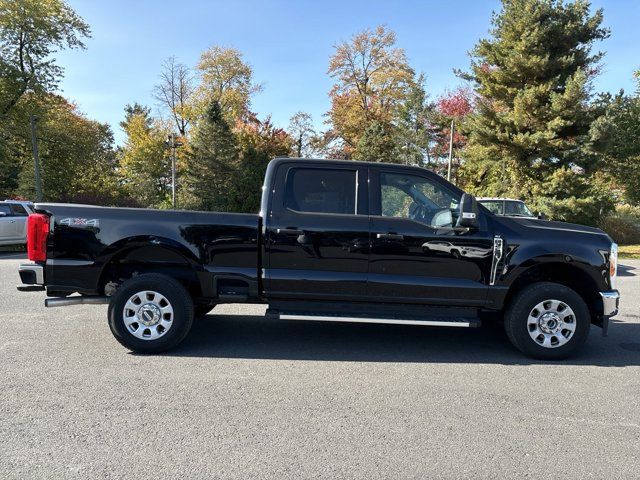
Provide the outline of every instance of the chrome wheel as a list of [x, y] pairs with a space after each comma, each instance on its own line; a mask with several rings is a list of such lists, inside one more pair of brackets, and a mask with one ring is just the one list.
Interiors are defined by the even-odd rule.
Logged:
[[159, 293], [154, 291], [142, 291], [132, 295], [126, 303], [123, 310], [123, 322], [130, 333], [136, 337], [143, 340], [156, 340], [168, 332], [172, 325], [174, 317], [173, 307], [166, 297]]
[[540, 302], [530, 311], [527, 322], [527, 326], [529, 334], [536, 343], [546, 348], [556, 348], [566, 344], [571, 339], [575, 332], [576, 328], [576, 320], [574, 312], [569, 305], [564, 302], [553, 299]]

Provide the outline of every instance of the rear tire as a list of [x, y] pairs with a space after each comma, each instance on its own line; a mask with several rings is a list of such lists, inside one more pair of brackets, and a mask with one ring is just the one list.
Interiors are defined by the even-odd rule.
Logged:
[[188, 334], [193, 323], [193, 301], [184, 286], [172, 278], [161, 274], [143, 274], [132, 278], [123, 283], [113, 296], [108, 309], [108, 319], [110, 328], [117, 341], [130, 350], [139, 353], [156, 353], [166, 351], [180, 343]]
[[564, 359], [572, 355], [583, 346], [589, 334], [591, 319], [589, 310], [583, 298], [573, 290], [563, 285], [549, 282], [540, 282], [529, 286], [520, 291], [512, 300], [506, 311], [504, 324], [506, 333], [510, 341], [516, 348], [529, 357], [547, 360], [555, 360]]

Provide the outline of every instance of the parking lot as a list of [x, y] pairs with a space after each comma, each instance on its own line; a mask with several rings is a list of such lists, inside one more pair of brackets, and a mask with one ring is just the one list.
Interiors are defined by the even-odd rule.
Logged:
[[0, 253], [0, 477], [11, 479], [44, 478], [293, 478], [639, 478], [640, 466], [640, 261], [621, 261], [622, 312], [612, 323], [609, 337], [602, 338], [600, 329], [594, 328], [580, 356], [561, 363], [528, 360], [512, 348], [499, 328], [437, 329], [404, 326], [264, 321], [261, 306], [224, 306], [196, 323], [188, 339], [176, 350], [158, 357], [129, 354], [113, 339], [106, 323], [106, 306], [78, 306], [45, 310], [42, 292], [20, 293], [15, 290], [21, 254]]

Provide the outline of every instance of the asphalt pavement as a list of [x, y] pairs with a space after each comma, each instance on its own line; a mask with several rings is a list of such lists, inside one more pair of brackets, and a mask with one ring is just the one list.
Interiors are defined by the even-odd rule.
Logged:
[[640, 261], [622, 260], [620, 280], [621, 314], [613, 321], [607, 339], [594, 327], [585, 347], [577, 357], [558, 363], [529, 360], [513, 349], [500, 328], [462, 329], [263, 320], [263, 306], [223, 306], [197, 322], [187, 340], [172, 352], [154, 357], [130, 354], [113, 339], [106, 323], [106, 306], [78, 306], [44, 309], [42, 292], [17, 293], [17, 270], [22, 254], [0, 253], [0, 479], [207, 479], [289, 479], [312, 478], [340, 479], [515, 478], [640, 478]]

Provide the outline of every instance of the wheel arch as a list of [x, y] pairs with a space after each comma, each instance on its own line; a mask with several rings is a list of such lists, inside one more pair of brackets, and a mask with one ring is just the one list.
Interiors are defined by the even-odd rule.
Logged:
[[108, 290], [115, 288], [128, 279], [140, 274], [149, 273], [157, 273], [169, 276], [183, 284], [194, 298], [203, 296], [209, 293], [203, 285], [203, 276], [209, 276], [200, 265], [196, 256], [190, 249], [178, 242], [169, 238], [141, 236], [123, 239], [110, 246], [99, 276], [98, 285], [98, 290], [109, 294]]
[[582, 297], [588, 307], [592, 323], [597, 323], [602, 313], [602, 305], [599, 294], [600, 290], [596, 281], [593, 276], [578, 264], [557, 260], [542, 262], [534, 262], [519, 273], [512, 282], [506, 294], [503, 305], [507, 307], [518, 293], [527, 286], [539, 282], [551, 282], [560, 284], [572, 289]]

